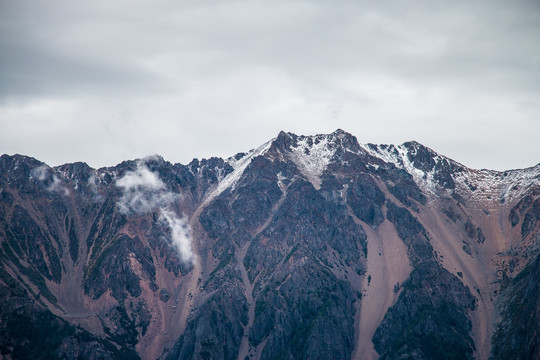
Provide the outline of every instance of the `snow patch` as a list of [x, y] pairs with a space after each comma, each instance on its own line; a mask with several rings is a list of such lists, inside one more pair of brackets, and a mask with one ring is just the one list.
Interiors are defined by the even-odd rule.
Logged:
[[[380, 159], [387, 163], [392, 163], [396, 165], [396, 167], [401, 168], [403, 164], [397, 151], [396, 147], [393, 145], [373, 145], [371, 146], [367, 144], [360, 144], [360, 147], [368, 154], [372, 156]], [[375, 146], [375, 149], [371, 148]]]
[[[423, 190], [428, 193], [435, 194], [436, 188], [437, 188], [436, 183], [434, 179], [434, 169], [430, 170], [432, 171], [425, 172], [415, 167], [408, 157], [408, 150], [405, 146], [401, 145], [396, 148], [402, 161], [403, 167], [408, 173], [412, 175], [413, 179], [418, 186]], [[433, 159], [437, 162], [438, 159]]]
[[540, 186], [540, 164], [537, 166], [521, 170], [512, 170], [503, 173], [502, 181], [503, 185], [501, 188], [500, 199], [505, 201], [516, 198], [520, 198], [532, 188]]
[[283, 193], [285, 193], [287, 187], [286, 186], [283, 181], [287, 179], [286, 177], [282, 175], [282, 172], [280, 172], [277, 174], [278, 182], [278, 186], [282, 192]]
[[[423, 190], [428, 193], [434, 194], [437, 188], [436, 182], [434, 179], [434, 170], [427, 172], [425, 172], [415, 167], [408, 157], [409, 150], [403, 145], [396, 146], [392, 145], [378, 145], [372, 146], [361, 144], [360, 146], [370, 155], [380, 159], [387, 163], [392, 163], [398, 168], [405, 170], [410, 174], [417, 185]], [[437, 155], [434, 159], [436, 163], [443, 158]]]
[[339, 191], [340, 196], [346, 203], [347, 197], [347, 191], [349, 187], [349, 184], [344, 184], [342, 189], [340, 190]]
[[274, 139], [271, 140], [258, 148], [249, 152], [248, 154], [237, 160], [234, 158], [228, 158], [227, 163], [232, 166], [234, 170], [221, 179], [217, 185], [213, 189], [209, 191], [202, 203], [203, 206], [205, 206], [227, 189], [231, 187], [234, 188], [247, 167], [255, 157], [263, 155], [270, 147]]
[[[502, 172], [490, 170], [477, 170], [464, 167], [452, 174], [457, 190], [462, 194], [466, 194], [466, 197], [476, 201], [497, 201], [502, 203], [511, 201], [520, 198], [533, 187], [540, 186], [540, 165], [526, 169], [506, 171]], [[409, 150], [405, 146], [383, 145], [364, 145], [359, 145], [369, 154], [406, 171], [412, 176], [415, 182], [424, 192], [433, 194], [441, 190], [434, 178], [435, 174], [435, 169], [425, 172], [415, 167], [408, 159]], [[453, 161], [437, 154], [432, 157], [437, 164], [445, 161], [452, 162]], [[410, 150], [414, 154], [415, 148]]]
[[327, 167], [336, 151], [336, 148], [332, 142], [330, 142], [328, 136], [323, 137], [309, 138], [307, 137], [299, 139], [296, 145], [291, 150], [290, 160], [294, 162], [302, 174], [314, 185], [315, 189], [319, 190], [321, 186], [321, 181], [320, 177]]
[[540, 165], [520, 170], [511, 170], [502, 172], [490, 170], [477, 170], [469, 169], [455, 175], [455, 180], [461, 191], [469, 193], [471, 198], [478, 200], [483, 200], [487, 199], [496, 200], [502, 203], [510, 202], [516, 199], [522, 198], [531, 188], [540, 186]]

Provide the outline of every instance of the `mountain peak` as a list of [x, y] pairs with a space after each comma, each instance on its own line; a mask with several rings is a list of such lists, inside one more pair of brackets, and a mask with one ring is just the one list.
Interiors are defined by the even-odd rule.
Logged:
[[281, 131], [273, 141], [271, 146], [267, 153], [270, 158], [292, 161], [303, 175], [314, 185], [316, 189], [320, 188], [321, 182], [320, 178], [330, 163], [339, 158], [345, 153], [352, 153], [357, 154], [364, 153], [355, 137], [341, 129], [337, 130], [329, 134], [303, 135], [297, 135], [293, 133]]
[[274, 140], [274, 143], [279, 147], [284, 150], [288, 149], [292, 146], [298, 145], [298, 142], [306, 142], [307, 145], [311, 146], [319, 144], [322, 141], [333, 143], [337, 146], [344, 146], [345, 148], [354, 149], [357, 151], [360, 149], [359, 144], [355, 136], [341, 129], [338, 129], [333, 132], [328, 134], [304, 135], [299, 135], [289, 132], [281, 131]]
[[[104, 354], [103, 358], [224, 358], [311, 358], [399, 358], [415, 354], [423, 358], [490, 359], [490, 344], [513, 347], [512, 342], [496, 340], [531, 334], [516, 346], [528, 343], [538, 350], [534, 329], [537, 322], [538, 287], [540, 264], [540, 167], [504, 172], [468, 169], [413, 140], [399, 145], [360, 145], [354, 136], [340, 129], [331, 133], [305, 136], [284, 132], [254, 150], [227, 158], [194, 159], [189, 165], [172, 164], [157, 156], [123, 162], [114, 167], [94, 170], [82, 162], [52, 167], [31, 158], [18, 155], [0, 157], [0, 317], [7, 326], [0, 326], [0, 346], [14, 357], [38, 358], [42, 353], [73, 359], [89, 354]], [[56, 339], [51, 345], [32, 335], [45, 329]], [[524, 359], [533, 352], [510, 348], [505, 352]], [[410, 334], [433, 337], [429, 342], [409, 341]], [[502, 320], [497, 337], [491, 337], [496, 317]], [[493, 354], [505, 353], [495, 347]]]

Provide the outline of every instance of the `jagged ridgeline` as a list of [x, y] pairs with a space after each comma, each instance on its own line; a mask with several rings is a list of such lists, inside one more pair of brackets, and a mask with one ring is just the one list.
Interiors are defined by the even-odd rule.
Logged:
[[302, 136], [283, 132], [260, 148], [225, 159], [215, 158], [191, 161], [188, 165], [170, 163], [156, 156], [95, 170], [81, 162], [52, 168], [28, 156], [0, 156], [0, 358], [27, 359], [377, 359], [539, 359], [540, 303], [540, 167], [502, 172], [470, 169], [414, 141], [398, 145], [361, 145], [353, 135], [340, 130], [328, 135]]

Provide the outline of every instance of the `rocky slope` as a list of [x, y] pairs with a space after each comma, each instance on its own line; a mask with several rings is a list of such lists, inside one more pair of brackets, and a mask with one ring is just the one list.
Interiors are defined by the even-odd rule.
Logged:
[[268, 359], [358, 359], [529, 358], [538, 359], [540, 313], [538, 283], [540, 244], [540, 167], [502, 172], [469, 169], [413, 141], [400, 145], [360, 145], [354, 136], [339, 130], [329, 135], [303, 136], [283, 132], [260, 148], [225, 159], [215, 158], [192, 161], [189, 165], [171, 164], [158, 157], [124, 162], [115, 167], [95, 170], [80, 162], [52, 168], [34, 159], [18, 155], [0, 157], [0, 358]]

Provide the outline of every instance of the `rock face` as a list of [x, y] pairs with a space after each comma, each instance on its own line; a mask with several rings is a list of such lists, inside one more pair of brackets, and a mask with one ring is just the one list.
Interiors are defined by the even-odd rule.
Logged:
[[283, 132], [260, 148], [225, 159], [193, 160], [189, 165], [171, 164], [159, 157], [124, 162], [115, 167], [95, 170], [80, 162], [52, 168], [34, 159], [18, 155], [0, 157], [0, 353], [2, 358], [177, 359], [390, 359], [539, 358], [540, 167], [502, 172], [469, 169], [413, 141], [400, 145], [360, 145], [353, 136], [340, 130], [328, 135], [302, 136]]

